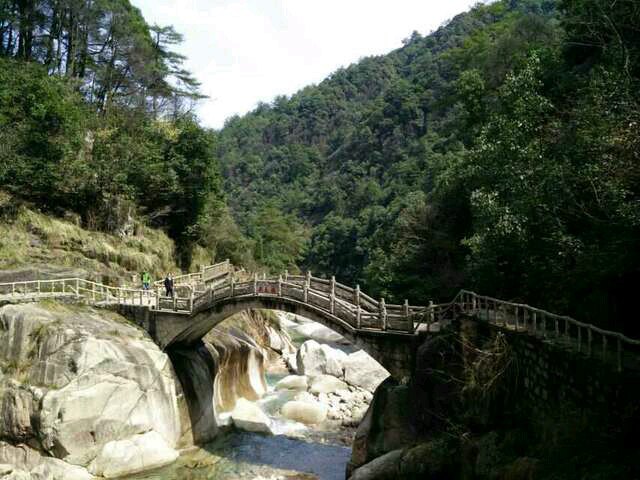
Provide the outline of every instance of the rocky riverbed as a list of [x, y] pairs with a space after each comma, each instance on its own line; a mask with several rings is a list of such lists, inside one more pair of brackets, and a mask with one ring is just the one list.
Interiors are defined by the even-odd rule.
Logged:
[[326, 328], [297, 317], [256, 312], [242, 315], [210, 333], [199, 346], [164, 353], [140, 330], [121, 317], [107, 311], [77, 306], [66, 306], [51, 302], [34, 305], [6, 305], [0, 308], [1, 411], [0, 478], [5, 479], [176, 478], [284, 478], [288, 475], [308, 475], [288, 478], [343, 478], [355, 428], [366, 412], [375, 387], [388, 374], [363, 352], [355, 352], [342, 338]]

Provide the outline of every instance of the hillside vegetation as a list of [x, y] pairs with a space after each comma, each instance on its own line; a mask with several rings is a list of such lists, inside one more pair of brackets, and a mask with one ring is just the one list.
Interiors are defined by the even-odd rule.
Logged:
[[14, 281], [65, 276], [78, 276], [112, 284], [138, 284], [140, 272], [147, 271], [157, 280], [170, 271], [177, 271], [174, 242], [163, 232], [138, 224], [131, 234], [123, 236], [88, 230], [81, 227], [77, 218], [59, 219], [43, 213], [0, 192], [0, 253], [0, 281]]
[[[632, 318], [633, 285], [640, 283], [640, 146], [639, 142], [640, 8], [637, 1], [565, 0], [504, 0], [476, 7], [427, 36], [415, 33], [405, 40], [403, 47], [384, 56], [367, 58], [290, 97], [280, 97], [245, 116], [230, 119], [216, 137], [215, 145], [233, 215], [245, 234], [256, 241], [255, 258], [275, 270], [292, 265], [312, 268], [314, 273], [335, 274], [344, 283], [358, 283], [377, 296], [422, 303], [429, 299], [449, 300], [461, 286], [507, 299], [517, 299], [604, 325], [639, 333]], [[284, 257], [281, 243], [291, 247]]]
[[140, 12], [126, 0], [108, 2], [47, 0], [36, 2], [0, 2], [0, 188], [14, 197], [29, 202], [49, 216], [77, 215], [81, 226], [89, 230], [122, 236], [131, 235], [131, 225], [136, 222], [165, 230], [176, 243], [180, 266], [185, 269], [195, 267], [194, 262], [230, 257], [237, 261], [248, 261], [242, 241], [226, 210], [210, 131], [200, 126], [192, 111], [194, 102], [201, 98], [197, 83], [183, 65], [184, 57], [173, 51], [183, 38], [171, 28], [147, 24]]

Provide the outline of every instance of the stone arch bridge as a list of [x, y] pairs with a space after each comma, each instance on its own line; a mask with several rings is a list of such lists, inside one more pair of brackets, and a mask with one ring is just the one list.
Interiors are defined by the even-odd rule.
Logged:
[[341, 334], [359, 348], [364, 349], [396, 378], [411, 376], [416, 348], [430, 332], [436, 331], [461, 316], [488, 323], [512, 335], [530, 335], [561, 344], [590, 357], [597, 357], [621, 370], [630, 359], [636, 360], [640, 341], [562, 316], [522, 304], [504, 301], [463, 290], [450, 303], [421, 306], [387, 304], [384, 299], [377, 300], [354, 288], [336, 282], [335, 278], [327, 279], [315, 277], [308, 273], [304, 276], [283, 274], [277, 277], [258, 277], [236, 269], [228, 261], [203, 268], [200, 272], [176, 277], [176, 295], [172, 297], [163, 296], [160, 281], [150, 291], [105, 285], [78, 278], [0, 284], [0, 303], [34, 301], [46, 298], [56, 298], [87, 303], [103, 307], [114, 308], [144, 328], [163, 349], [176, 345], [187, 345], [197, 342], [209, 331], [234, 313], [253, 308], [271, 309], [294, 313], [318, 322]]

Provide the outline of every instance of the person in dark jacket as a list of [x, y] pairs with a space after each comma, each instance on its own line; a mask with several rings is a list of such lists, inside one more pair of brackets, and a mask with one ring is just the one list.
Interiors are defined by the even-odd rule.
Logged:
[[165, 294], [165, 296], [169, 297], [173, 297], [173, 280], [171, 274], [167, 274], [164, 280]]

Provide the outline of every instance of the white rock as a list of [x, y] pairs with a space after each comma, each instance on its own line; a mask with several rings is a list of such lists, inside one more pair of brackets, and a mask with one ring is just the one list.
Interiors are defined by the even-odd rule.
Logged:
[[281, 413], [285, 418], [306, 424], [316, 424], [320, 423], [326, 419], [328, 410], [326, 406], [317, 402], [295, 401], [295, 400], [286, 403], [282, 408]]
[[275, 385], [276, 390], [297, 390], [306, 391], [308, 387], [308, 381], [306, 375], [290, 375], [277, 382], [276, 387]]
[[349, 384], [373, 392], [378, 386], [383, 381], [391, 374], [379, 364], [370, 356], [365, 351], [359, 351], [349, 355], [344, 363], [344, 379]]
[[138, 473], [147, 470], [157, 468], [174, 462], [178, 457], [178, 452], [168, 446], [162, 437], [157, 432], [151, 431], [144, 434], [134, 436], [129, 439], [109, 442], [105, 444], [100, 453], [89, 466], [89, 471], [95, 475], [111, 478]]
[[312, 377], [309, 383], [309, 391], [315, 394], [335, 392], [343, 390], [348, 391], [348, 387], [346, 383], [339, 379], [331, 375], [321, 375]]
[[42, 458], [43, 463], [30, 471], [31, 475], [35, 478], [39, 479], [56, 480], [90, 480], [94, 478], [85, 468], [69, 464], [61, 460], [54, 458]]
[[271, 422], [268, 416], [254, 403], [241, 397], [236, 403], [235, 407], [231, 414], [234, 424], [238, 429], [253, 432], [272, 434]]
[[320, 344], [314, 340], [309, 340], [302, 344], [297, 353], [297, 364], [299, 373], [305, 375], [317, 375], [326, 374], [335, 376], [339, 378], [343, 376], [343, 364], [347, 358], [347, 354], [341, 351], [324, 344]]
[[292, 329], [300, 336], [320, 342], [335, 343], [346, 343], [346, 338], [327, 327], [318, 323], [304, 323], [306, 324], [298, 325]]
[[297, 401], [309, 403], [313, 403], [317, 401], [316, 397], [315, 397], [311, 394], [305, 391], [303, 392], [299, 392], [292, 400]]

